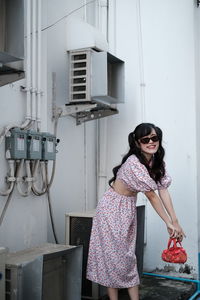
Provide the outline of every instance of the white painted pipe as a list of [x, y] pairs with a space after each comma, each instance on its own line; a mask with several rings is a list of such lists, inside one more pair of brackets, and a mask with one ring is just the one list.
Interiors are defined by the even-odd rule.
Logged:
[[140, 80], [140, 98], [141, 108], [142, 120], [140, 121], [145, 122], [146, 120], [146, 108], [145, 91], [146, 87], [145, 83], [144, 68], [143, 49], [142, 31], [142, 27], [141, 10], [140, 0], [136, 0], [137, 17], [138, 39], [138, 44], [139, 62]]
[[32, 48], [32, 57], [31, 62], [32, 60], [31, 71], [31, 84], [32, 102], [32, 120], [35, 121], [36, 119], [36, 1], [34, 0], [32, 0]]
[[109, 23], [108, 26], [108, 37], [109, 49], [111, 49], [111, 52], [115, 54], [116, 54], [116, 25], [117, 27], [116, 20], [116, 0], [112, 0], [114, 1], [109, 1], [108, 14]]
[[26, 21], [26, 34], [27, 38], [26, 47], [26, 98], [27, 96], [26, 103], [26, 118], [27, 120], [31, 120], [31, 96], [30, 91], [31, 85], [30, 87], [31, 79], [31, 38], [31, 5], [30, 0], [27, 0], [26, 3], [27, 7], [26, 10], [26, 16], [27, 14]]
[[37, 7], [37, 111], [36, 113], [37, 117], [37, 130], [40, 131], [41, 129], [41, 0], [38, 0]]
[[98, 17], [98, 28], [100, 31], [101, 21], [101, 8], [100, 10], [101, 4], [100, 5], [101, 1], [102, 0], [98, 0], [98, 15], [97, 13]]
[[88, 207], [88, 168], [87, 164], [88, 160], [87, 149], [87, 127], [86, 123], [83, 124], [84, 130], [84, 203], [85, 201], [84, 206], [85, 211], [87, 211]]
[[26, 3], [26, 70], [26, 89], [24, 90], [26, 93], [26, 111], [25, 122], [24, 122], [20, 125], [14, 124], [10, 125], [8, 130], [14, 127], [19, 127], [22, 129], [28, 127], [31, 123], [32, 119], [31, 118], [31, 4], [30, 0], [27, 0]]
[[98, 131], [99, 143], [99, 155], [98, 162], [99, 160], [98, 167], [98, 172], [99, 170], [98, 179], [98, 199], [101, 198], [107, 187], [107, 143], [108, 145], [107, 138], [107, 119], [105, 118], [100, 120], [99, 121]]
[[84, 21], [87, 22], [87, 0], [85, 0], [83, 1], [84, 9]]
[[100, 27], [101, 31], [105, 36], [108, 41], [108, 0], [100, 0]]
[[[98, 199], [101, 198], [107, 187], [107, 142], [108, 144], [107, 137], [107, 118], [103, 118], [98, 121], [97, 131], [98, 141], [99, 141], [98, 145], [99, 151], [98, 150], [99, 156], [97, 160], [98, 166], [97, 165], [98, 173], [98, 185], [97, 189]], [[100, 4], [99, 9], [100, 10], [99, 14], [100, 22], [100, 26], [101, 30], [107, 38], [108, 34], [108, 5], [107, 0], [106, 1], [102, 1], [100, 0]]]

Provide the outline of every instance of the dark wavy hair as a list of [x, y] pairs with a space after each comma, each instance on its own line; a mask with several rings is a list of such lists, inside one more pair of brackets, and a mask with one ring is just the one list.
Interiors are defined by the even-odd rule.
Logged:
[[[162, 132], [160, 128], [151, 123], [141, 123], [136, 127], [134, 131], [129, 134], [128, 139], [130, 149], [129, 150], [127, 154], [125, 154], [122, 160], [121, 164], [113, 168], [113, 174], [114, 176], [109, 180], [109, 184], [111, 187], [111, 183], [116, 180], [117, 173], [119, 169], [122, 165], [128, 158], [132, 154], [136, 155], [139, 160], [147, 169], [151, 178], [157, 183], [160, 182], [160, 181], [165, 174], [165, 170], [163, 158], [164, 158], [165, 152], [164, 148], [162, 146]], [[153, 162], [151, 166], [149, 166], [148, 162], [138, 146], [138, 143], [139, 139], [148, 135], [152, 133], [152, 129], [154, 129], [159, 139], [159, 146], [158, 150], [154, 155], [154, 157]]]

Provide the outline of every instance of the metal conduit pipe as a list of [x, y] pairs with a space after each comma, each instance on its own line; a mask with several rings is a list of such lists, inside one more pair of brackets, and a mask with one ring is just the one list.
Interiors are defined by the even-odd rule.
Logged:
[[31, 120], [31, 96], [30, 92], [31, 84], [31, 23], [31, 5], [30, 0], [27, 0], [26, 7], [26, 41], [26, 84], [26, 98], [27, 96], [26, 103], [26, 120]]
[[[107, 126], [107, 118], [97, 120], [98, 124], [97, 128], [98, 150], [98, 154], [99, 156], [97, 161], [98, 179], [97, 193], [98, 195], [97, 199], [101, 198], [107, 187], [107, 147], [108, 143]], [[106, 38], [108, 37], [108, 1], [104, 1], [100, 0], [102, 1], [98, 1], [99, 7], [98, 6], [99, 12], [99, 28]]]
[[151, 276], [164, 278], [174, 280], [188, 282], [198, 283], [197, 284], [199, 283], [199, 280], [190, 279], [179, 277], [170, 276], [166, 275], [162, 275], [154, 273], [143, 272], [143, 275], [146, 275]]
[[37, 130], [40, 131], [41, 129], [41, 0], [38, 0], [37, 5], [37, 96], [37, 108], [36, 112]]
[[[20, 125], [13, 125], [12, 127], [10, 126], [9, 130], [13, 128], [14, 127], [19, 127], [22, 129], [26, 129], [30, 127], [32, 123], [31, 114], [31, 100], [32, 102], [31, 95], [31, 90], [30, 92], [31, 86], [31, 4], [30, 0], [27, 0], [26, 3], [26, 59], [25, 63], [26, 77], [26, 87], [21, 90], [24, 92], [26, 92], [26, 112], [25, 121]], [[8, 128], [7, 131], [8, 133]]]
[[32, 116], [31, 116], [33, 121], [36, 121], [36, 1], [32, 1], [32, 35], [31, 54], [32, 54], [31, 61], [31, 82], [31, 86], [32, 102], [32, 106], [31, 110]]

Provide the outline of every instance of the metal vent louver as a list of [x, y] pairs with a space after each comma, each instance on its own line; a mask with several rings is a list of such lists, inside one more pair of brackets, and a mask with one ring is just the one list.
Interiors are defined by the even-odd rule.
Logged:
[[90, 76], [90, 50], [86, 50], [82, 51], [71, 51], [70, 54], [70, 81], [69, 79], [70, 85], [70, 103], [86, 102], [90, 101], [90, 86], [89, 88], [90, 82], [89, 80]]

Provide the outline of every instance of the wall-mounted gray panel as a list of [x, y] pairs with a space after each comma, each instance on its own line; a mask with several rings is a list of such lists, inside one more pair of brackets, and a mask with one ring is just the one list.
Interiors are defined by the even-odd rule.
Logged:
[[92, 66], [91, 93], [92, 99], [98, 102], [106, 104], [115, 104], [124, 102], [124, 62], [113, 55], [107, 52], [92, 52], [92, 62], [93, 62]]
[[93, 51], [91, 56], [92, 66], [92, 78], [91, 91], [91, 95], [92, 97], [102, 95], [100, 96], [107, 95], [108, 85], [107, 63], [107, 52], [99, 52]]
[[0, 63], [6, 63], [14, 61], [21, 60], [24, 58], [24, 0], [0, 0]]
[[20, 59], [24, 59], [24, 0], [6, 0], [6, 40], [5, 47], [8, 53]]

